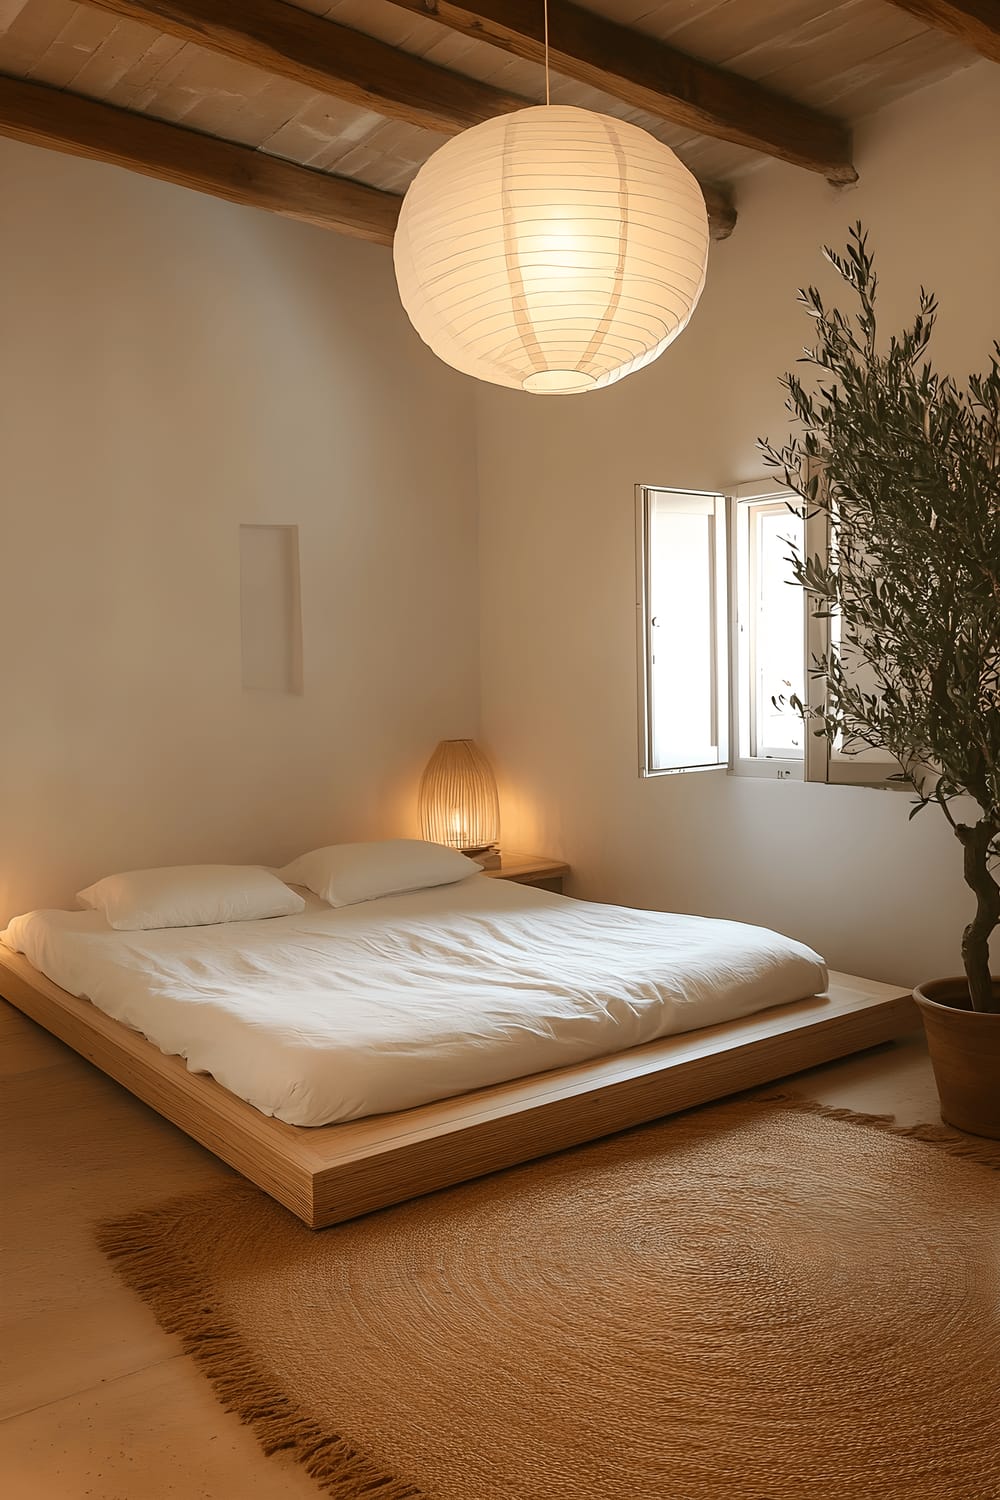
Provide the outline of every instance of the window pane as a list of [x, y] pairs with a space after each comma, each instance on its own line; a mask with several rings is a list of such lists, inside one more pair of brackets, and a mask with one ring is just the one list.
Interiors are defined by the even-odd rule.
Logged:
[[652, 769], [670, 769], [719, 763], [718, 586], [716, 572], [722, 561], [717, 546], [717, 497], [650, 491], [648, 582], [649, 646], [648, 681], [651, 737]]
[[[793, 582], [789, 558], [793, 542], [801, 551], [803, 539], [803, 521], [782, 505], [762, 507], [756, 511], [754, 559], [755, 606], [754, 673], [754, 729], [752, 753], [759, 756], [802, 757], [805, 731], [800, 715], [787, 702], [791, 695], [804, 696], [803, 590]], [[785, 698], [785, 706], [776, 706], [772, 699]]]

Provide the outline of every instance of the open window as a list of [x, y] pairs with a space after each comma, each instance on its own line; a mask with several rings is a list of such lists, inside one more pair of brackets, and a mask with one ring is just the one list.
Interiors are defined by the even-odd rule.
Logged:
[[721, 494], [639, 486], [637, 490], [637, 609], [640, 676], [640, 775], [717, 768], [728, 764], [728, 655], [725, 502]]
[[830, 743], [790, 705], [793, 697], [818, 708], [825, 686], [808, 669], [838, 646], [837, 620], [821, 618], [792, 574], [792, 554], [824, 555], [830, 544], [827, 517], [807, 513], [798, 496], [771, 480], [737, 486], [729, 495], [639, 485], [636, 493], [640, 775], [727, 768], [734, 774], [861, 785], [887, 785], [900, 768], [886, 752]]

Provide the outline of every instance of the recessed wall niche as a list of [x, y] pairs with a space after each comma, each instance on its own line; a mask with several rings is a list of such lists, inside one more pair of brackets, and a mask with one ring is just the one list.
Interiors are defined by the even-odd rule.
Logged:
[[300, 694], [303, 690], [301, 606], [298, 526], [241, 524], [239, 529], [241, 596], [242, 686], [247, 691]]

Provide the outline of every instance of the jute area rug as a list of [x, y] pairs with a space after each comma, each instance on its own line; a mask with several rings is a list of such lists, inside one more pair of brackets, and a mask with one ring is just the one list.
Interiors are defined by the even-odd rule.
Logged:
[[326, 1493], [349, 1500], [1000, 1500], [1000, 1153], [939, 1128], [900, 1133], [881, 1121], [787, 1101], [740, 1102], [703, 1109], [314, 1234], [249, 1186], [187, 1199], [102, 1227], [101, 1241], [126, 1278], [202, 1366], [224, 1404], [253, 1426], [266, 1450], [291, 1449]]

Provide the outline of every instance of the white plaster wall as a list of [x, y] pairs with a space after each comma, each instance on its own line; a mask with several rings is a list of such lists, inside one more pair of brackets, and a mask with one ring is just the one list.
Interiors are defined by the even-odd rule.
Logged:
[[782, 435], [788, 426], [777, 381], [810, 337], [810, 325], [795, 303], [796, 288], [811, 281], [833, 289], [835, 278], [819, 257], [823, 243], [843, 244], [852, 220], [863, 217], [877, 250], [887, 328], [910, 315], [921, 281], [936, 290], [943, 304], [934, 357], [957, 374], [985, 366], [992, 337], [1000, 335], [998, 142], [1000, 138], [1000, 71], [985, 62], [872, 118], [857, 131], [858, 188], [840, 194], [806, 172], [771, 164], [741, 186], [737, 232], [713, 249], [707, 289], [688, 331], [655, 365], [605, 392], [570, 398], [540, 398], [483, 387], [478, 392], [484, 737], [503, 772], [504, 842], [566, 857], [575, 869], [573, 892], [587, 897], [762, 921], [814, 943], [836, 967], [897, 982], [956, 971], [960, 930], [968, 909], [957, 842], [930, 809], [909, 826], [905, 793], [735, 779], [713, 772], [639, 781], [637, 773], [633, 486], [637, 482], [707, 489], [760, 476], [755, 438]]
[[[478, 732], [478, 642], [473, 389], [424, 350], [398, 308], [389, 252], [98, 165], [0, 141], [0, 551], [0, 641], [4, 657], [0, 739], [0, 919], [34, 905], [67, 903], [80, 884], [113, 869], [200, 859], [280, 861], [326, 839], [413, 832], [418, 773], [438, 738]], [[306, 689], [300, 698], [241, 690], [238, 523], [295, 523], [300, 527]]]

